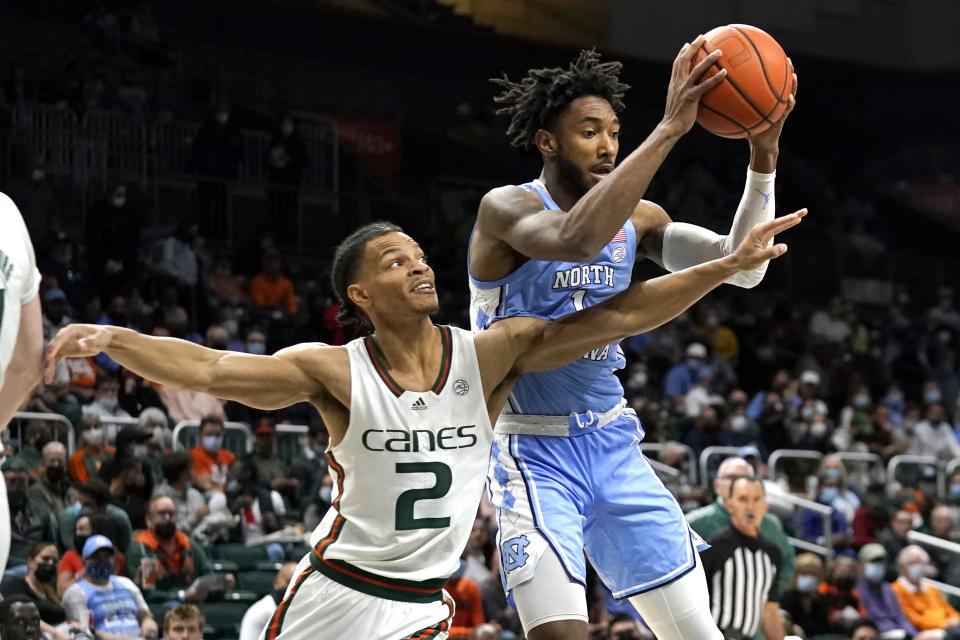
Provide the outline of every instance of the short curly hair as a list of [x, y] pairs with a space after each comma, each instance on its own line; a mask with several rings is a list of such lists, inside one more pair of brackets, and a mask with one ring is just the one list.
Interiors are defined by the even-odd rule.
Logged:
[[600, 54], [595, 50], [583, 50], [567, 69], [557, 68], [530, 69], [524, 78], [517, 82], [512, 81], [506, 76], [489, 80], [505, 90], [493, 100], [501, 106], [495, 113], [510, 117], [510, 123], [506, 133], [513, 146], [529, 149], [533, 146], [534, 136], [539, 129], [552, 127], [557, 116], [575, 99], [585, 96], [597, 96], [606, 100], [617, 114], [625, 108], [623, 97], [630, 86], [619, 81], [622, 63], [614, 61], [600, 63]]

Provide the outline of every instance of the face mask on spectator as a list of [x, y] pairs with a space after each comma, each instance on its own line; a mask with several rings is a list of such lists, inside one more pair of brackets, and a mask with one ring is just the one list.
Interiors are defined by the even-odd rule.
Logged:
[[952, 497], [956, 499], [960, 499], [960, 484], [954, 484], [956, 485], [951, 485], [950, 489], [950, 493]]
[[332, 495], [332, 487], [321, 487], [319, 490], [319, 497], [323, 502], [330, 503]]
[[860, 408], [864, 408], [869, 407], [870, 403], [870, 396], [866, 394], [857, 394], [854, 398], [854, 406]]
[[27, 496], [25, 488], [11, 486], [7, 488], [7, 494], [9, 505], [12, 509], [19, 509], [23, 507], [27, 500]]
[[147, 445], [143, 444], [137, 444], [132, 447], [132, 453], [134, 457], [142, 459], [147, 457], [148, 453]]
[[230, 479], [227, 484], [226, 487], [228, 493], [236, 493], [240, 488], [239, 482], [235, 479]]
[[939, 390], [933, 389], [925, 392], [924, 397], [926, 403], [929, 404], [939, 403], [941, 400], [941, 395]]
[[744, 415], [738, 415], [731, 418], [731, 428], [734, 432], [741, 433], [747, 430], [749, 425], [748, 420]]
[[864, 565], [864, 575], [866, 579], [872, 582], [880, 582], [884, 578], [886, 570], [883, 562], [871, 562]]
[[926, 575], [926, 567], [925, 563], [919, 562], [909, 565], [907, 568], [907, 573], [909, 577], [913, 580], [918, 581]]
[[256, 355], [261, 355], [265, 354], [265, 344], [261, 342], [252, 342], [248, 344], [248, 353]]
[[49, 482], [53, 484], [57, 484], [61, 482], [65, 473], [64, 467], [60, 466], [51, 466], [46, 468], [45, 475]]
[[176, 524], [172, 521], [166, 521], [156, 525], [154, 529], [157, 537], [162, 540], [168, 540], [173, 537], [176, 531]]
[[818, 420], [810, 423], [810, 434], [814, 437], [818, 438], [822, 437], [826, 434], [827, 430], [827, 425], [823, 420]]
[[95, 428], [89, 429], [84, 433], [85, 442], [89, 445], [98, 446], [104, 444], [104, 431], [100, 426]]
[[797, 575], [796, 580], [796, 586], [798, 590], [803, 593], [809, 593], [815, 590], [819, 583], [816, 577], [811, 575]]
[[839, 469], [833, 468], [827, 468], [824, 472], [825, 478], [832, 480], [841, 480], [841, 473]]
[[804, 420], [809, 420], [813, 417], [814, 411], [813, 406], [804, 406], [801, 411], [801, 415]]
[[113, 412], [117, 407], [118, 405], [118, 398], [115, 396], [103, 396], [98, 399], [98, 402], [105, 410]]
[[835, 576], [834, 581], [836, 588], [842, 591], [848, 591], [854, 587], [856, 580], [855, 576], [850, 574], [844, 574]]
[[126, 202], [126, 195], [114, 195], [111, 200], [112, 205], [117, 208], [123, 207]]
[[826, 503], [832, 503], [838, 496], [838, 492], [836, 488], [830, 487], [826, 487], [821, 490], [820, 495], [822, 501]]
[[56, 564], [50, 563], [41, 563], [37, 565], [35, 573], [37, 579], [44, 583], [49, 583], [57, 576], [57, 568]]
[[86, 574], [92, 578], [98, 580], [107, 580], [113, 573], [113, 564], [110, 562], [94, 562], [86, 565], [85, 570]]
[[40, 168], [32, 170], [31, 176], [34, 182], [39, 182], [45, 179], [45, 170]]
[[222, 444], [222, 436], [211, 435], [213, 436], [204, 436], [202, 439], [202, 445], [205, 450], [211, 453], [214, 453], [220, 449]]

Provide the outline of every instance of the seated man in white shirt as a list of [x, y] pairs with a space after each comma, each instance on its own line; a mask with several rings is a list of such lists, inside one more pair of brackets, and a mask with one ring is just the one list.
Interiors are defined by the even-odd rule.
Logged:
[[244, 615], [241, 623], [240, 640], [257, 640], [264, 629], [269, 623], [277, 608], [283, 599], [287, 588], [293, 578], [297, 564], [291, 562], [283, 565], [278, 571], [273, 583], [273, 591], [251, 606]]

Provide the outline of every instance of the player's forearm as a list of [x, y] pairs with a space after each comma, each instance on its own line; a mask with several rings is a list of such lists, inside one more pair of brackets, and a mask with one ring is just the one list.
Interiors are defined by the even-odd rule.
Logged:
[[35, 298], [22, 307], [17, 341], [4, 377], [4, 382], [0, 392], [0, 430], [4, 429], [14, 414], [41, 380], [43, 368], [43, 344], [42, 325], [39, 298]]
[[[663, 264], [669, 270], [675, 272], [703, 262], [732, 254], [756, 225], [773, 219], [775, 215], [775, 173], [758, 173], [751, 169], [747, 174], [744, 191], [734, 217], [730, 231], [725, 237], [701, 227], [685, 223], [670, 223], [664, 232], [663, 249]], [[727, 282], [736, 286], [751, 288], [761, 282], [768, 266], [766, 262], [755, 268], [735, 274]]]
[[617, 231], [631, 216], [635, 208], [644, 195], [653, 177], [681, 135], [675, 129], [661, 123], [640, 146], [629, 155], [608, 177], [592, 188], [574, 205], [563, 219], [563, 228], [559, 236], [580, 245], [590, 257], [596, 255]]
[[164, 385], [192, 391], [208, 391], [213, 380], [213, 368], [221, 353], [181, 339], [146, 336], [129, 329], [117, 327], [110, 327], [111, 339], [104, 352], [123, 367], [150, 381]]

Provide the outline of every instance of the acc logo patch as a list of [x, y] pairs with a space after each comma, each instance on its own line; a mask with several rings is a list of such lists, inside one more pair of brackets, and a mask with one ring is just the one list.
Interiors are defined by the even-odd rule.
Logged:
[[614, 262], [619, 263], [623, 261], [626, 256], [626, 250], [623, 246], [619, 246], [614, 249], [613, 254], [613, 258]]
[[468, 382], [464, 379], [457, 379], [453, 384], [453, 389], [456, 394], [462, 396], [466, 394], [469, 390], [469, 386]]

